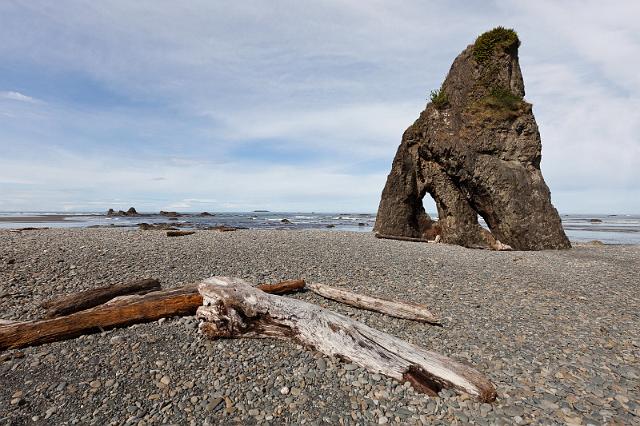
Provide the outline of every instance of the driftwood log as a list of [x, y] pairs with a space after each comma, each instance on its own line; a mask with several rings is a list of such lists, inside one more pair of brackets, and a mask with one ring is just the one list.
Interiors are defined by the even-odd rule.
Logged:
[[[168, 317], [194, 315], [198, 307], [202, 305], [203, 298], [198, 291], [197, 284], [193, 283], [177, 288], [152, 292], [142, 295], [133, 295], [117, 297], [101, 305], [88, 309], [57, 318], [13, 323], [0, 326], [0, 350], [21, 348], [64, 340], [113, 328], [122, 327], [134, 324], [149, 322]], [[270, 292], [272, 285], [279, 292], [294, 291], [304, 287], [304, 280], [294, 280], [274, 285], [267, 284], [260, 287]]]
[[195, 234], [195, 231], [188, 231], [174, 230], [170, 230], [169, 232], [168, 230], [166, 236], [171, 237], [187, 236], [190, 235]]
[[294, 340], [328, 355], [347, 359], [372, 372], [383, 374], [400, 381], [409, 381], [417, 391], [433, 395], [443, 388], [452, 388], [475, 396], [481, 401], [492, 401], [497, 396], [493, 385], [477, 371], [453, 360], [372, 328], [344, 316], [300, 300], [269, 295], [257, 289], [240, 279], [224, 277], [212, 277], [199, 284], [199, 290], [203, 297], [203, 305], [197, 311], [197, 317], [202, 320], [199, 331], [211, 338], [270, 337]]
[[134, 294], [143, 294], [155, 291], [160, 290], [160, 282], [156, 279], [143, 279], [123, 284], [102, 287], [67, 295], [56, 297], [41, 304], [41, 307], [46, 309], [46, 318], [53, 318], [88, 309], [102, 304], [116, 297]]
[[302, 279], [298, 279], [294, 280], [288, 280], [273, 284], [261, 284], [256, 287], [267, 293], [274, 294], [282, 294], [294, 292], [305, 288], [305, 281]]
[[113, 299], [105, 304], [93, 308], [57, 318], [16, 323], [0, 328], [0, 350], [21, 348], [59, 341], [116, 327], [152, 321], [165, 317], [192, 315], [203, 299], [197, 294], [195, 283], [177, 289], [157, 291], [141, 295], [124, 296]]
[[410, 237], [402, 236], [397, 236], [377, 233], [376, 232], [375, 237], [381, 239], [388, 239], [404, 241], [415, 242], [424, 242], [428, 243], [430, 242], [432, 243], [436, 241], [434, 240], [430, 240], [423, 238]]
[[346, 290], [317, 283], [307, 285], [308, 289], [319, 295], [345, 304], [363, 309], [380, 312], [393, 317], [435, 324], [439, 324], [439, 320], [426, 306], [411, 302], [396, 301], [364, 295], [357, 294]]
[[222, 225], [217, 225], [219, 226], [214, 226], [205, 228], [205, 230], [210, 230], [222, 232], [230, 232], [242, 229], [246, 229], [248, 228], [237, 227], [233, 227]]
[[24, 228], [10, 229], [9, 232], [18, 233], [24, 231], [46, 230], [50, 229], [51, 228], [45, 227], [22, 227]]

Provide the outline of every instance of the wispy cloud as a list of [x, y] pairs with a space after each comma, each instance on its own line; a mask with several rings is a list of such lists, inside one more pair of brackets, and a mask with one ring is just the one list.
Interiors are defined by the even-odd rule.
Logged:
[[357, 155], [359, 159], [368, 158], [391, 158], [402, 133], [411, 121], [417, 118], [420, 110], [424, 108], [426, 101], [411, 103], [378, 103], [335, 105], [331, 108], [318, 109], [314, 105], [305, 110], [295, 109], [286, 109], [273, 111], [260, 109], [249, 110], [242, 114], [219, 113], [209, 115], [221, 125], [219, 135], [227, 140], [236, 141], [292, 141], [288, 144], [296, 148], [305, 147], [329, 152], [335, 155]]
[[9, 100], [16, 101], [31, 103], [37, 103], [41, 102], [39, 100], [16, 91], [2, 91], [0, 94], [0, 98]]

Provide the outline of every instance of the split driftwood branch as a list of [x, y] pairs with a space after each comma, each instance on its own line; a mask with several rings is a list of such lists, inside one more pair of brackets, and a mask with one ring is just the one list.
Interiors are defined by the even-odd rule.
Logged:
[[241, 279], [224, 277], [212, 277], [199, 284], [199, 290], [203, 297], [203, 305], [197, 311], [197, 317], [202, 320], [200, 327], [201, 332], [210, 338], [261, 337], [271, 337], [294, 340], [328, 355], [347, 359], [372, 372], [383, 374], [400, 381], [409, 381], [417, 391], [433, 395], [443, 388], [452, 388], [475, 396], [482, 401], [492, 401], [497, 396], [494, 387], [484, 376], [470, 367], [372, 328], [344, 316], [300, 300], [269, 295], [250, 285]]
[[60, 296], [49, 300], [41, 304], [41, 307], [47, 309], [46, 318], [53, 318], [88, 309], [102, 304], [116, 297], [127, 295], [136, 294], [140, 295], [154, 291], [160, 290], [160, 282], [156, 279], [142, 279], [127, 283], [97, 288], [68, 295]]
[[418, 303], [397, 301], [357, 294], [346, 290], [317, 283], [313, 283], [306, 286], [312, 291], [320, 296], [359, 308], [383, 313], [393, 317], [435, 324], [439, 324], [439, 319], [425, 306]]
[[[113, 328], [154, 321], [162, 318], [194, 315], [198, 307], [202, 305], [203, 298], [198, 291], [197, 284], [193, 283], [176, 288], [151, 292], [143, 295], [133, 295], [117, 297], [101, 305], [88, 309], [57, 318], [13, 323], [0, 326], [0, 350], [14, 349], [54, 342], [64, 340]], [[260, 287], [271, 292], [270, 286], [274, 286], [279, 293], [296, 290], [304, 287], [304, 280], [295, 280], [274, 285], [267, 284]]]

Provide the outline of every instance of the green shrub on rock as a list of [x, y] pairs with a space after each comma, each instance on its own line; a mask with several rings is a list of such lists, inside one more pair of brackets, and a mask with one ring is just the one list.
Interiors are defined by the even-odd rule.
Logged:
[[430, 99], [435, 108], [439, 110], [444, 108], [449, 105], [448, 97], [442, 88], [435, 90], [431, 91], [430, 95]]
[[484, 63], [491, 57], [496, 48], [500, 48], [507, 50], [513, 47], [519, 47], [520, 41], [516, 32], [512, 29], [509, 29], [499, 26], [491, 30], [480, 35], [476, 40], [474, 44], [473, 53], [475, 58], [478, 63]]
[[491, 90], [490, 95], [486, 99], [486, 105], [498, 109], [517, 110], [524, 99], [520, 96], [513, 94], [509, 89], [501, 87], [496, 87]]
[[508, 88], [502, 87], [495, 87], [490, 90], [488, 94], [470, 105], [470, 110], [479, 120], [506, 120], [516, 118], [522, 113], [522, 108], [527, 104], [521, 96], [512, 93]]

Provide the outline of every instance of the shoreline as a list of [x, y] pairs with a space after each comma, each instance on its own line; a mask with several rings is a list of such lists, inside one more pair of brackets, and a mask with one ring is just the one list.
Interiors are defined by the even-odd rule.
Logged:
[[85, 217], [87, 216], [67, 215], [43, 215], [21, 216], [0, 216], [0, 222], [6, 222], [19, 224], [22, 223], [38, 223], [61, 222], [78, 222], [68, 218], [81, 217]]
[[[120, 227], [126, 229], [136, 229], [140, 223], [158, 224], [185, 229], [197, 230], [222, 226], [237, 228], [258, 229], [316, 229], [332, 231], [371, 232], [375, 221], [375, 215], [360, 213], [324, 213], [278, 212], [186, 213], [165, 212], [165, 215], [154, 213], [141, 213], [135, 216], [109, 216], [102, 214], [70, 214], [51, 212], [50, 214], [25, 213], [24, 217], [15, 214], [0, 213], [0, 229], [14, 229], [35, 227], [64, 228], [109, 228]], [[640, 245], [640, 215], [562, 215], [564, 231], [572, 244], [599, 241], [608, 245]]]
[[0, 308], [4, 320], [38, 319], [43, 313], [38, 304], [51, 296], [144, 277], [157, 277], [166, 289], [214, 275], [238, 276], [255, 283], [301, 278], [371, 295], [422, 302], [443, 318], [443, 327], [434, 327], [347, 307], [307, 292], [290, 296], [314, 302], [406, 340], [474, 366], [496, 385], [499, 400], [489, 406], [444, 390], [439, 398], [430, 398], [396, 382], [294, 344], [273, 340], [207, 340], [198, 334], [196, 321], [191, 317], [149, 323], [42, 346], [0, 353], [0, 420], [11, 422], [70, 422], [139, 423], [282, 423], [323, 422], [429, 424], [473, 421], [479, 424], [530, 422], [537, 423], [634, 423], [640, 415], [638, 380], [640, 376], [640, 317], [640, 246], [578, 245], [568, 251], [494, 252], [450, 246], [375, 239], [372, 234], [348, 232], [282, 232], [275, 230], [243, 230], [223, 233], [204, 231], [182, 238], [167, 238], [164, 232], [115, 229], [64, 229], [15, 233], [0, 229]]

